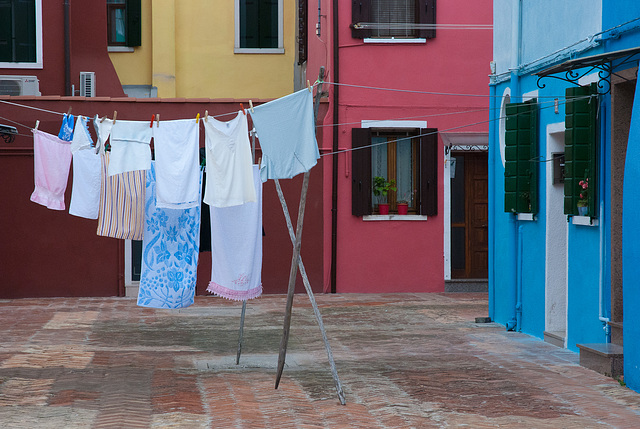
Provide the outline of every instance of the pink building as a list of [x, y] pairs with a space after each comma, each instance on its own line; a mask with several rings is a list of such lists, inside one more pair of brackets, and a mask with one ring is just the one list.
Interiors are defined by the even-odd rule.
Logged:
[[[489, 106], [488, 77], [492, 52], [492, 1], [438, 1], [432, 0], [354, 0], [350, 2], [321, 2], [318, 15], [309, 13], [307, 77], [312, 80], [322, 66], [326, 66], [330, 107], [324, 119], [323, 139], [319, 143], [326, 158], [323, 163], [324, 197], [324, 292], [440, 292], [445, 290], [445, 280], [451, 280], [449, 291], [464, 282], [487, 279], [487, 158]], [[381, 214], [372, 191], [372, 179], [377, 176], [394, 181], [397, 189], [388, 193], [389, 214]], [[400, 200], [408, 201], [408, 215], [398, 214]], [[315, 11], [319, 3], [311, 0], [308, 11]], [[341, 152], [332, 157], [328, 153]]]

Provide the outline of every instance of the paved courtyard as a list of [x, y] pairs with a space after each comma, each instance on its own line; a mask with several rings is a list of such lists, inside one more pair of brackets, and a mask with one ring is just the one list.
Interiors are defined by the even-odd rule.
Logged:
[[506, 331], [500, 324], [476, 324], [474, 318], [487, 315], [487, 294], [400, 294], [366, 295], [317, 295], [347, 403], [340, 406], [319, 329], [306, 295], [296, 295], [286, 365], [279, 389], [274, 389], [277, 360], [286, 296], [269, 295], [248, 302], [241, 364], [235, 365], [241, 304], [212, 297], [198, 297], [194, 306], [181, 310], [156, 310], [137, 307], [133, 298], [73, 298], [0, 300], [0, 428], [17, 428], [428, 428], [451, 427], [488, 428], [640, 428], [640, 395], [613, 380], [578, 366], [578, 355], [525, 335]]

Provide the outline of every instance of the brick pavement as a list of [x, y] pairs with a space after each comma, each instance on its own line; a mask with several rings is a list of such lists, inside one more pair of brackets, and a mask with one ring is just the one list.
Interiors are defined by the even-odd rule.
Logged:
[[381, 295], [317, 295], [348, 405], [339, 405], [322, 340], [306, 295], [296, 295], [286, 367], [279, 389], [273, 389], [285, 300], [285, 296], [267, 296], [248, 302], [243, 353], [239, 366], [235, 362], [241, 304], [211, 297], [199, 297], [191, 308], [172, 311], [140, 308], [129, 298], [31, 299], [0, 301], [0, 424], [1, 428], [356, 428], [428, 428], [451, 427], [488, 428], [640, 428], [640, 395], [605, 377], [578, 365], [578, 355], [520, 333], [507, 332], [498, 324], [474, 324], [475, 317], [487, 315], [487, 294], [389, 294]]

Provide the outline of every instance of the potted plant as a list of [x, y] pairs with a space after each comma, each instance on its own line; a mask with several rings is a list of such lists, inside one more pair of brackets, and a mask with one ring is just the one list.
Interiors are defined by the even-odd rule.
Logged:
[[394, 180], [389, 181], [385, 178], [380, 176], [375, 176], [373, 179], [373, 192], [376, 197], [378, 201], [378, 208], [379, 214], [389, 214], [389, 206], [387, 202], [387, 195], [390, 190], [396, 191], [395, 182]]
[[578, 185], [580, 188], [579, 200], [577, 201], [578, 212], [580, 216], [588, 216], [589, 194], [589, 178], [586, 176], [584, 180], [579, 181]]
[[411, 203], [413, 199], [413, 195], [415, 194], [416, 190], [412, 190], [414, 191], [408, 191], [403, 194], [401, 199], [397, 201], [397, 210], [399, 215], [406, 215], [408, 212], [408, 208]]

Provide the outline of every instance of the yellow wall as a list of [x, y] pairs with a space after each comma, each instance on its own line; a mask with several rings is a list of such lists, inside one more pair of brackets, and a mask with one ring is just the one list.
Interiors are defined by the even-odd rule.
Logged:
[[189, 98], [276, 98], [293, 92], [296, 43], [295, 0], [284, 0], [284, 54], [234, 54], [235, 27], [234, 0], [215, 1], [207, 0], [142, 0], [142, 45], [131, 52], [111, 52], [110, 56], [122, 85], [155, 85], [158, 89], [158, 96], [162, 98], [180, 97]]

